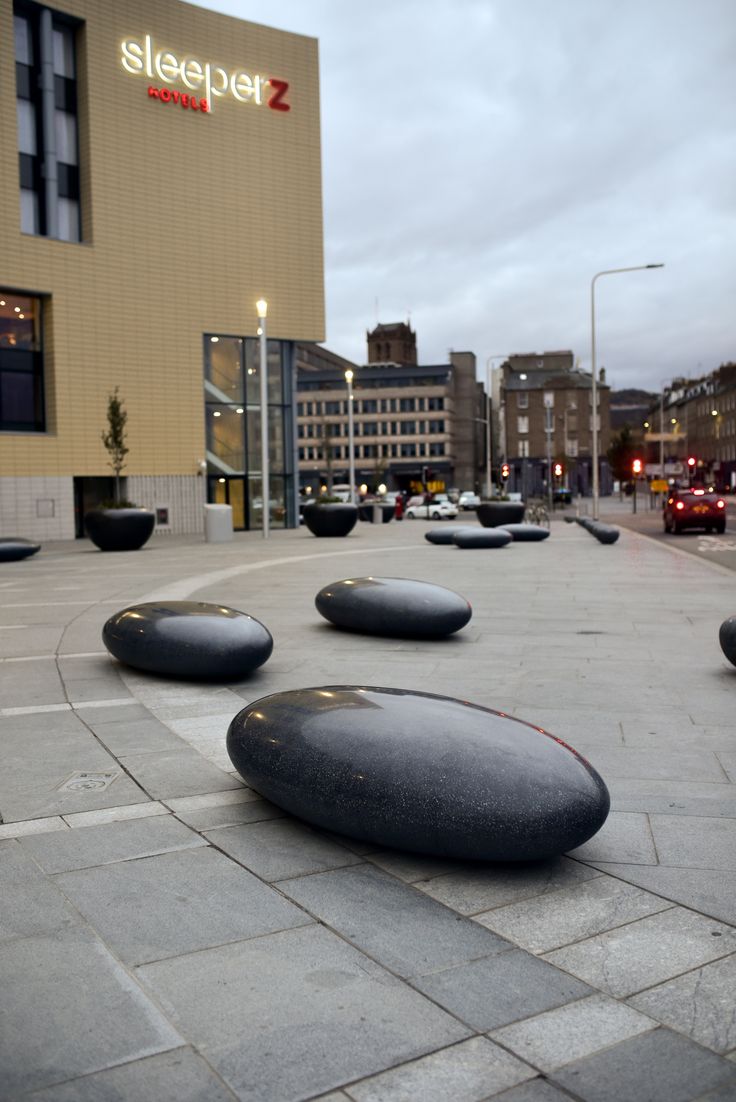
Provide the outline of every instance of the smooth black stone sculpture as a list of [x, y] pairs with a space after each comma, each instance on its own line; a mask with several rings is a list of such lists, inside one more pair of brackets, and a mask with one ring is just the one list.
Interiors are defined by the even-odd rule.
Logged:
[[304, 506], [303, 511], [304, 523], [311, 533], [319, 537], [340, 537], [347, 536], [354, 527], [358, 519], [358, 509], [356, 505], [349, 503], [314, 503]]
[[722, 623], [719, 630], [719, 642], [725, 656], [736, 667], [736, 615], [729, 618]]
[[613, 544], [619, 539], [620, 531], [617, 527], [593, 521], [589, 527], [589, 531], [593, 534], [598, 541], [603, 544]]
[[103, 642], [112, 655], [127, 665], [161, 675], [174, 677], [232, 681], [243, 678], [267, 661], [273, 649], [273, 637], [263, 624], [246, 613], [230, 608], [202, 602], [174, 601], [162, 603], [149, 603], [131, 606], [115, 614], [105, 623], [102, 634]]
[[275, 804], [319, 827], [373, 843], [442, 857], [496, 861], [526, 861], [552, 857], [580, 846], [600, 829], [609, 811], [609, 795], [603, 780], [589, 763], [571, 747], [537, 727], [492, 710], [450, 698], [399, 689], [353, 686], [322, 686], [274, 694], [251, 703], [234, 718], [228, 730], [227, 749], [232, 762], [246, 783]]
[[503, 530], [511, 534], [514, 542], [535, 542], [542, 541], [548, 538], [550, 534], [549, 529], [537, 525], [526, 523], [520, 523], [518, 524], [507, 524], [503, 526]]
[[512, 538], [509, 532], [504, 528], [488, 528], [474, 529], [469, 527], [455, 530], [453, 541], [458, 547], [463, 549], [486, 548], [502, 548], [512, 542]]
[[141, 508], [95, 509], [84, 515], [84, 526], [91, 541], [102, 551], [122, 551], [137, 550], [145, 544], [153, 532], [155, 523], [155, 515], [153, 511]]
[[477, 518], [484, 527], [494, 527], [503, 526], [509, 523], [519, 523], [524, 520], [525, 506], [524, 502], [501, 501], [486, 501], [476, 507]]
[[464, 531], [466, 530], [475, 531], [476, 529], [470, 526], [463, 526], [459, 527], [451, 528], [432, 529], [424, 533], [425, 539], [432, 544], [443, 545], [450, 545], [454, 544], [454, 534], [459, 531]]
[[19, 537], [9, 537], [0, 539], [0, 562], [5, 562], [22, 560], [35, 554], [40, 550], [40, 545]]
[[316, 595], [315, 604], [321, 615], [336, 626], [358, 632], [388, 636], [416, 638], [426, 638], [447, 636], [459, 630], [467, 624], [473, 614], [469, 601], [443, 586], [416, 580], [396, 578], [364, 577], [339, 581], [325, 587]]

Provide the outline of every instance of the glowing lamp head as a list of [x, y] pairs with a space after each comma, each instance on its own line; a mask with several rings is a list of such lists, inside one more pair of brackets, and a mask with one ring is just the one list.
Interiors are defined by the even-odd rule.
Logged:
[[256, 301], [256, 305], [257, 315], [259, 319], [266, 319], [268, 311], [268, 301], [262, 298]]
[[352, 382], [354, 376], [354, 372], [350, 369], [345, 371], [345, 378], [348, 383]]

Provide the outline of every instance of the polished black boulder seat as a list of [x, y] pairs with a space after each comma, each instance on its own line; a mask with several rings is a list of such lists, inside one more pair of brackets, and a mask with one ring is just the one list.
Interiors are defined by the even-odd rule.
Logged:
[[520, 523], [516, 524], [507, 524], [503, 526], [503, 530], [510, 533], [514, 542], [537, 542], [542, 541], [548, 538], [550, 534], [549, 529], [536, 525], [528, 523]]
[[84, 515], [84, 526], [91, 541], [102, 551], [122, 551], [137, 550], [145, 544], [153, 532], [155, 524], [155, 515], [153, 511], [141, 508], [130, 507], [92, 510]]
[[230, 608], [202, 602], [184, 601], [140, 604], [126, 608], [112, 616], [103, 626], [102, 641], [113, 656], [129, 666], [170, 677], [233, 681], [243, 678], [267, 661], [273, 649], [273, 637], [263, 624], [246, 613]]
[[427, 638], [447, 636], [463, 628], [472, 616], [471, 606], [465, 598], [447, 588], [428, 582], [398, 578], [363, 577], [338, 581], [323, 588], [315, 598], [316, 607], [323, 617], [338, 627], [362, 633], [411, 638]]
[[453, 527], [437, 529], [432, 529], [424, 533], [425, 539], [432, 544], [443, 545], [453, 545], [455, 533], [461, 531], [475, 531], [476, 529], [471, 526], [462, 526], [458, 527]]
[[583, 527], [602, 544], [613, 544], [618, 540], [620, 532], [618, 528], [587, 517], [576, 518], [579, 525]]
[[358, 507], [350, 503], [334, 502], [336, 503], [314, 503], [304, 506], [303, 511], [304, 523], [311, 533], [319, 537], [342, 537], [348, 535], [358, 521]]
[[736, 667], [736, 614], [723, 622], [720, 627], [719, 632], [719, 641], [723, 652], [727, 659]]
[[493, 527], [504, 526], [510, 523], [519, 523], [523, 521], [526, 505], [522, 502], [502, 501], [486, 501], [479, 504], [476, 508], [476, 515], [481, 524], [485, 527]]
[[485, 548], [502, 548], [512, 542], [512, 536], [503, 528], [486, 528], [476, 529], [468, 527], [455, 530], [453, 541], [457, 547], [464, 549]]
[[443, 857], [497, 861], [526, 861], [552, 857], [580, 846], [601, 828], [610, 807], [606, 785], [592, 766], [572, 748], [541, 729], [496, 711], [446, 697], [400, 689], [354, 686], [322, 686], [274, 694], [251, 703], [230, 722], [226, 748], [235, 767], [248, 785], [287, 811], [319, 827], [376, 844]]
[[26, 539], [18, 537], [7, 537], [0, 539], [0, 562], [18, 561], [29, 557], [37, 553], [40, 549], [40, 545]]

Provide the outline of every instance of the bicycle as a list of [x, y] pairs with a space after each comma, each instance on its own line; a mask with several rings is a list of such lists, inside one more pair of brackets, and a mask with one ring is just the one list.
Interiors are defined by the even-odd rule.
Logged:
[[550, 528], [550, 519], [548, 509], [544, 502], [531, 502], [526, 507], [524, 515], [525, 522], [543, 527]]

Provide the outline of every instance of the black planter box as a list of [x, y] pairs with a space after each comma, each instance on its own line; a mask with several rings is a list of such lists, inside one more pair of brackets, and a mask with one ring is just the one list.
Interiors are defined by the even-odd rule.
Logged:
[[314, 503], [305, 506], [303, 510], [304, 523], [311, 533], [319, 537], [339, 537], [346, 536], [354, 527], [358, 519], [358, 508], [355, 504], [341, 502], [324, 504]]
[[152, 511], [140, 508], [122, 508], [120, 509], [103, 509], [93, 510], [85, 514], [84, 522], [87, 533], [92, 542], [102, 551], [127, 551], [140, 549], [151, 536], [155, 523], [155, 515]]

